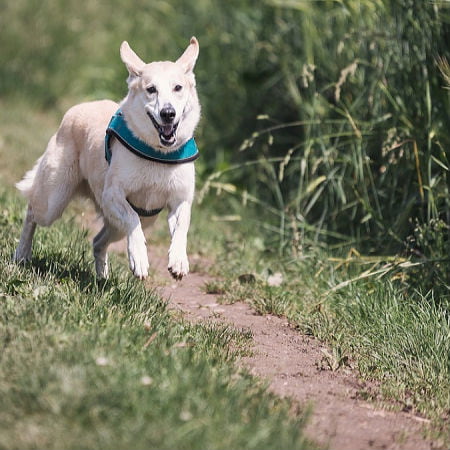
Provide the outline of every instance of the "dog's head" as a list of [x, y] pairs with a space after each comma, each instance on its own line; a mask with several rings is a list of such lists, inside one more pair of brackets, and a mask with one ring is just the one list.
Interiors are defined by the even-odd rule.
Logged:
[[200, 117], [200, 107], [195, 87], [195, 77], [193, 71], [199, 52], [199, 46], [196, 38], [192, 37], [189, 45], [179, 59], [174, 62], [165, 61], [161, 62], [144, 63], [129, 46], [127, 42], [123, 42], [120, 49], [121, 58], [128, 70], [129, 74], [128, 81], [129, 93], [120, 106], [130, 128], [137, 136], [153, 147], [163, 151], [170, 151], [175, 150], [191, 138]]

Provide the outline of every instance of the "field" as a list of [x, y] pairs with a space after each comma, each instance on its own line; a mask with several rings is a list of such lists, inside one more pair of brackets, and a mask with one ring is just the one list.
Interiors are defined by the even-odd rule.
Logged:
[[[1, 17], [0, 90], [1, 225], [0, 334], [2, 349], [0, 375], [0, 448], [307, 448], [302, 432], [305, 416], [268, 393], [261, 383], [233, 366], [236, 357], [248, 350], [248, 336], [231, 329], [194, 325], [172, 316], [161, 299], [128, 276], [126, 263], [115, 257], [113, 278], [103, 285], [93, 279], [89, 243], [70, 210], [55, 228], [39, 231], [32, 266], [18, 268], [9, 261], [19, 234], [25, 205], [12, 186], [41, 153], [65, 109], [76, 102], [107, 97], [118, 100], [125, 94], [126, 72], [117, 53], [121, 40], [127, 40], [145, 60], [176, 58], [193, 34], [199, 38], [201, 50], [196, 74], [204, 114], [197, 137], [202, 156], [198, 163], [198, 192], [190, 241], [191, 250], [214, 260], [213, 274], [222, 277], [205, 288], [220, 293], [224, 304], [244, 300], [261, 312], [285, 316], [303, 332], [330, 344], [329, 370], [342, 370], [351, 366], [361, 378], [379, 382], [379, 392], [363, 395], [429, 419], [439, 437], [447, 437], [450, 403], [449, 173], [450, 124], [449, 65], [450, 8], [448, 2], [412, 0], [340, 1], [267, 0], [263, 2], [198, 0], [193, 6], [177, 0], [166, 2], [133, 2], [133, 11], [112, 0], [109, 9], [96, 0], [81, 9], [76, 1], [43, 0], [7, 2]], [[238, 281], [245, 274], [251, 274], [252, 284]], [[267, 281], [276, 274], [279, 287]]]
[[[2, 103], [11, 114], [5, 115], [1, 132], [11, 148], [20, 149], [25, 142], [30, 154], [14, 155], [2, 173], [1, 210], [0, 336], [1, 348], [0, 393], [0, 448], [106, 448], [110, 449], [141, 448], [307, 448], [307, 442], [302, 436], [304, 417], [300, 412], [293, 418], [290, 404], [267, 393], [265, 385], [245, 372], [234, 367], [235, 358], [248, 352], [248, 334], [224, 326], [192, 325], [167, 310], [166, 303], [155, 293], [129, 275], [126, 262], [114, 260], [114, 275], [104, 284], [94, 278], [90, 243], [75, 217], [77, 205], [56, 227], [38, 232], [32, 264], [22, 268], [11, 261], [23, 217], [25, 202], [11, 189], [11, 182], [24, 167], [18, 160], [35, 156], [45, 143], [44, 137], [54, 125], [48, 116], [19, 105]], [[10, 134], [18, 117], [27, 115], [30, 122], [21, 135]]]

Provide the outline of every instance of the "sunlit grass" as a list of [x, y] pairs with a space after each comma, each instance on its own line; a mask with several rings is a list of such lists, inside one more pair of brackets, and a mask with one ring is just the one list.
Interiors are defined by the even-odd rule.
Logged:
[[[86, 9], [74, 1], [48, 0], [41, 2], [19, 0], [7, 3], [0, 19], [2, 24], [0, 65], [2, 102], [0, 148], [3, 169], [1, 179], [9, 185], [16, 181], [40, 154], [66, 105], [93, 98], [120, 99], [125, 93], [126, 71], [118, 56], [119, 43], [126, 38], [145, 60], [176, 58], [192, 34], [199, 38], [201, 51], [196, 70], [198, 87], [203, 107], [203, 120], [197, 134], [202, 156], [198, 163], [199, 191], [205, 202], [195, 206], [190, 238], [190, 248], [208, 258], [213, 271], [228, 278], [205, 287], [222, 295], [224, 301], [247, 300], [260, 311], [286, 315], [304, 332], [310, 333], [332, 344], [328, 367], [337, 369], [349, 354], [363, 376], [380, 380], [385, 394], [400, 401], [400, 405], [436, 419], [445, 419], [449, 409], [448, 365], [449, 231], [449, 134], [448, 46], [449, 18], [446, 2], [412, 0], [342, 1], [266, 1], [256, 5], [251, 1], [139, 2], [133, 8], [114, 0], [106, 11], [102, 2], [92, 1]], [[33, 290], [38, 299], [47, 292], [41, 285], [56, 279], [77, 280], [82, 289], [94, 289], [82, 251], [74, 255], [60, 249], [68, 244], [60, 227], [36, 245], [41, 256], [33, 262], [44, 272]], [[27, 272], [7, 273], [9, 296], [20, 296], [23, 288], [29, 296]], [[16, 431], [28, 437], [39, 436], [32, 420]], [[268, 277], [282, 272], [282, 286], [268, 286]], [[67, 270], [67, 258], [81, 263], [81, 270]], [[35, 399], [40, 385], [35, 379], [25, 378], [34, 385], [29, 398]], [[111, 320], [120, 322], [124, 311], [119, 308]], [[30, 314], [37, 314], [26, 301], [22, 306]], [[72, 311], [68, 301], [62, 301], [62, 311]], [[84, 315], [97, 308], [83, 305]], [[20, 307], [7, 298], [12, 311]], [[34, 101], [45, 113], [32, 110]], [[53, 312], [43, 307], [48, 318]], [[94, 420], [103, 415], [96, 410]], [[5, 265], [4, 270], [19, 270]]]
[[[217, 294], [222, 302], [246, 301], [260, 312], [285, 316], [303, 333], [314, 336], [330, 345], [326, 370], [339, 370], [349, 366], [356, 370], [363, 379], [379, 382], [379, 387], [371, 392], [362, 393], [366, 398], [381, 402], [389, 408], [411, 411], [431, 420], [439, 428], [445, 423], [450, 405], [450, 339], [449, 301], [444, 297], [435, 297], [432, 291], [428, 293], [412, 289], [413, 284], [421, 285], [420, 277], [426, 277], [429, 269], [420, 265], [417, 270], [398, 267], [405, 264], [405, 260], [350, 254], [345, 257], [337, 258], [324, 249], [310, 248], [296, 257], [280, 256], [271, 250], [270, 241], [249, 239], [251, 224], [228, 225], [229, 233], [222, 234], [222, 250], [217, 260], [223, 279], [205, 284], [205, 291]], [[278, 272], [280, 284], [273, 286], [270, 282], [270, 276]]]
[[24, 267], [13, 264], [11, 256], [20, 231], [23, 203], [8, 191], [1, 191], [0, 202], [3, 213], [0, 223], [1, 257], [0, 280], [0, 344], [2, 348], [0, 370], [0, 440], [2, 448], [144, 448], [310, 448], [302, 438], [303, 416], [292, 417], [289, 404], [269, 395], [261, 383], [232, 366], [237, 355], [246, 353], [249, 335], [223, 326], [195, 325], [171, 316], [164, 301], [131, 276], [125, 265], [113, 263], [112, 277], [106, 282], [95, 279], [90, 246], [85, 232], [80, 232], [75, 222], [67, 217], [51, 228], [37, 230], [33, 260]]

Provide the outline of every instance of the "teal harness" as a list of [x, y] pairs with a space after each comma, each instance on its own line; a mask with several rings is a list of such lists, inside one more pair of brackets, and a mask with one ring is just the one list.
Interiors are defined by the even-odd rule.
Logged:
[[[158, 151], [133, 135], [127, 125], [121, 110], [119, 109], [111, 119], [107, 128], [105, 138], [105, 158], [110, 165], [112, 156], [111, 145], [111, 139], [114, 137], [131, 152], [140, 157], [151, 161], [166, 164], [180, 164], [190, 162], [196, 160], [199, 156], [199, 152], [194, 138], [189, 139], [185, 144], [175, 151], [166, 153]], [[128, 203], [139, 216], [148, 217], [154, 216], [161, 212], [163, 208], [158, 208], [151, 210], [146, 210], [135, 206], [127, 199]]]
[[106, 131], [105, 142], [105, 157], [109, 164], [112, 156], [110, 142], [112, 137], [117, 138], [125, 147], [138, 156], [151, 161], [167, 164], [179, 164], [194, 161], [199, 157], [198, 148], [193, 137], [177, 150], [170, 152], [161, 152], [148, 145], [137, 137], [135, 137], [127, 125], [120, 108], [111, 119]]

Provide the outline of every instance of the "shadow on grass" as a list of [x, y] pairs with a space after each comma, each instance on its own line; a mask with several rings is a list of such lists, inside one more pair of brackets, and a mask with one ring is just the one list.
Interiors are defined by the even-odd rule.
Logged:
[[43, 257], [33, 257], [31, 263], [27, 264], [37, 276], [44, 278], [49, 275], [55, 278], [61, 283], [68, 283], [72, 282], [76, 284], [81, 292], [88, 295], [106, 294], [111, 304], [122, 305], [142, 304], [144, 306], [149, 304], [149, 299], [153, 307], [157, 307], [161, 311], [165, 310], [167, 306], [166, 301], [156, 294], [154, 290], [149, 290], [143, 283], [139, 282], [132, 276], [126, 276], [122, 279], [119, 273], [110, 274], [109, 279], [100, 279], [95, 274], [94, 265], [86, 258], [84, 253], [80, 254], [78, 260], [66, 257], [64, 250], [60, 252], [49, 253]]
[[114, 282], [110, 279], [100, 279], [95, 274], [93, 262], [91, 268], [87, 268], [88, 263], [85, 259], [84, 253], [79, 260], [68, 259], [63, 252], [54, 252], [42, 257], [33, 257], [29, 266], [38, 276], [43, 277], [47, 275], [52, 275], [61, 281], [70, 280], [76, 283], [81, 291], [86, 292], [93, 293], [106, 288], [112, 287]]

